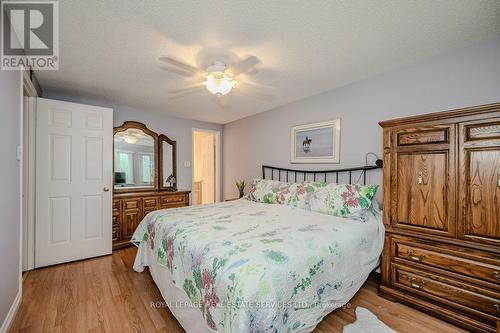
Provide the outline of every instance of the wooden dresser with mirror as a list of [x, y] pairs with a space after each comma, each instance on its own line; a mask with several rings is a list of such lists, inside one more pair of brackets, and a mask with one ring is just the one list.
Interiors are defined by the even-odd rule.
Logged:
[[114, 177], [113, 200], [113, 249], [131, 246], [130, 240], [137, 226], [148, 213], [156, 210], [188, 206], [190, 191], [176, 189], [176, 142], [170, 139], [164, 134], [158, 134], [150, 130], [142, 123], [127, 120], [122, 126], [114, 128]]
[[386, 230], [385, 246], [382, 258], [382, 283], [378, 292], [384, 297], [402, 302], [463, 327], [469, 331], [495, 333], [500, 327], [500, 103], [381, 122], [384, 132], [384, 222]]

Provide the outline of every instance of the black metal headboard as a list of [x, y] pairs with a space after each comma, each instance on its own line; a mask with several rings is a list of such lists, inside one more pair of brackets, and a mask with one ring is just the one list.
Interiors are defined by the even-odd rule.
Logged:
[[262, 165], [262, 175], [263, 179], [267, 179], [283, 181], [295, 181], [293, 182], [310, 180], [317, 181], [332, 182], [339, 183], [339, 179], [343, 179], [348, 176], [348, 184], [353, 184], [353, 176], [356, 183], [363, 177], [363, 184], [366, 185], [367, 172], [371, 170], [379, 169], [383, 168], [381, 160], [377, 160], [377, 165], [365, 166], [332, 170], [319, 170], [317, 171], [297, 170], [277, 167]]

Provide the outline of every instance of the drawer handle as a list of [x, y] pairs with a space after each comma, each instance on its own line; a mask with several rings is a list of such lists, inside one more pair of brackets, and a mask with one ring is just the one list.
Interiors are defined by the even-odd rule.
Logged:
[[497, 312], [500, 312], [500, 305], [498, 304], [494, 304], [494, 308], [495, 308]]
[[412, 251], [410, 249], [407, 254], [407, 257], [412, 260], [414, 261], [421, 262], [422, 262], [425, 257], [424, 255], [414, 255]]
[[412, 287], [419, 290], [423, 289], [423, 283], [419, 284], [413, 282], [409, 285]]
[[417, 283], [415, 278], [411, 277], [409, 278], [410, 286], [413, 288], [420, 290], [422, 290], [424, 286], [424, 281], [422, 281], [419, 283]]
[[500, 282], [500, 273], [499, 271], [495, 271], [494, 273], [493, 271], [493, 276], [496, 280]]

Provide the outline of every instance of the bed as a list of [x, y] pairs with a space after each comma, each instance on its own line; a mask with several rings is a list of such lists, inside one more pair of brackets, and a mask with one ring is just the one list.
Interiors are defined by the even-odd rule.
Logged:
[[346, 304], [364, 283], [371, 271], [378, 266], [384, 239], [384, 229], [380, 214], [374, 208], [366, 221], [352, 220], [283, 205], [268, 204], [241, 199], [235, 201], [183, 208], [156, 211], [147, 215], [136, 230], [132, 239], [138, 250], [134, 265], [136, 271], [141, 272], [148, 266], [151, 275], [171, 311], [185, 330], [189, 332], [309, 332], [331, 311]]

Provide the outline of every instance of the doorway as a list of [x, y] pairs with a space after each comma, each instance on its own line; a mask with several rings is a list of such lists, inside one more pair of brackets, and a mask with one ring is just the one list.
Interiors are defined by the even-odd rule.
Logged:
[[220, 138], [220, 132], [201, 129], [193, 129], [193, 205], [208, 204], [219, 201], [220, 195]]

